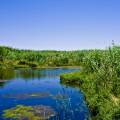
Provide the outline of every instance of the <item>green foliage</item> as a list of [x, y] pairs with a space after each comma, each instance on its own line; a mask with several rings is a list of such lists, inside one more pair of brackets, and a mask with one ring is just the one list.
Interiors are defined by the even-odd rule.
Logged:
[[8, 51], [8, 48], [2, 47], [0, 47], [0, 61], [4, 61], [4, 59], [7, 55]]
[[33, 112], [32, 113], [33, 108], [29, 106], [18, 105], [14, 108], [12, 108], [4, 111], [3, 117], [6, 118], [8, 118], [16, 120], [25, 120], [23, 119], [32, 120], [39, 120], [41, 119], [37, 116], [35, 116]]
[[[72, 86], [76, 85], [78, 87], [85, 93], [85, 97], [91, 112], [91, 115], [93, 120], [119, 120], [120, 118], [120, 47], [116, 46], [112, 46], [114, 47], [107, 49], [109, 50], [102, 51], [96, 50], [92, 51], [88, 51], [90, 52], [84, 56], [83, 60], [83, 64], [84, 68], [80, 71], [82, 72], [78, 72], [67, 74], [65, 74], [61, 75], [61, 83], [66, 84], [72, 85]], [[83, 84], [75, 84], [78, 83], [80, 82]]]
[[82, 59], [84, 55], [85, 53], [86, 55], [86, 51], [42, 51], [26, 50], [20, 50], [6, 47], [2, 47], [1, 45], [0, 50], [0, 59], [3, 65], [4, 64], [9, 66], [10, 65], [14, 67], [43, 67], [41, 66], [47, 67], [51, 67], [68, 66], [75, 66], [80, 65], [81, 61], [82, 63]]

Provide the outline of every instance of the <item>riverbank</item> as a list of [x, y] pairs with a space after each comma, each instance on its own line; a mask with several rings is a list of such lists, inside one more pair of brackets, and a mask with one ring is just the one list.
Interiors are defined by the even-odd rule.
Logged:
[[68, 85], [80, 88], [80, 90], [84, 93], [86, 102], [87, 102], [89, 109], [91, 113], [91, 118], [94, 120], [119, 120], [120, 116], [119, 111], [120, 113], [120, 98], [119, 98], [115, 96], [111, 93], [109, 91], [105, 90], [104, 89], [100, 91], [96, 90], [96, 80], [97, 74], [95, 73], [90, 73], [88, 74], [84, 72], [76, 72], [72, 73], [63, 74], [59, 77], [61, 78], [61, 83], [65, 85]]
[[29, 68], [27, 69], [53, 69], [66, 68], [76, 68], [80, 69], [80, 66], [42, 66], [44, 65], [40, 66], [33, 67], [26, 65], [14, 65], [10, 64], [12, 65], [6, 64], [2, 64], [1, 62], [0, 67], [1, 68], [7, 68], [18, 69], [22, 68], [25, 69]]

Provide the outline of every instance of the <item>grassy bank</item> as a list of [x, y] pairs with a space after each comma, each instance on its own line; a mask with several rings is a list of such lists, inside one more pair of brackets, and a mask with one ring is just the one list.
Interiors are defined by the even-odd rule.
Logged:
[[108, 91], [110, 90], [106, 90], [101, 88], [99, 92], [97, 91], [96, 87], [96, 83], [95, 79], [97, 78], [97, 74], [95, 73], [85, 74], [87, 73], [81, 72], [77, 72], [73, 73], [65, 74], [61, 75], [61, 82], [62, 84], [80, 88], [80, 90], [84, 93], [86, 102], [87, 102], [88, 106], [90, 110], [92, 119], [95, 120], [119, 120], [120, 118], [120, 96], [118, 97], [117, 95], [117, 97], [113, 94]]
[[79, 87], [81, 91], [85, 94], [85, 98], [87, 102], [89, 108], [91, 112], [91, 116], [93, 120], [119, 120], [120, 118], [120, 48], [118, 47], [112, 47], [114, 48], [110, 48], [104, 52], [103, 53], [97, 52], [96, 51], [91, 53], [84, 58], [84, 68], [79, 72], [65, 74], [61, 75], [61, 83], [67, 85], [78, 87]]

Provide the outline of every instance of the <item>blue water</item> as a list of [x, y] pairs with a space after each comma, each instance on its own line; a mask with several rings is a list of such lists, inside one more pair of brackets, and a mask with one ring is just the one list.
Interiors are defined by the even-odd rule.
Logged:
[[[6, 120], [2, 116], [4, 110], [9, 109], [16, 106], [17, 105], [25, 105], [30, 106], [39, 105], [43, 105], [52, 107], [56, 112], [60, 114], [60, 120], [86, 120], [89, 114], [88, 109], [85, 103], [83, 94], [81, 93], [79, 89], [75, 88], [74, 88], [60, 84], [60, 74], [74, 71], [78, 71], [80, 69], [64, 69], [61, 68], [57, 69], [34, 69], [36, 70], [28, 69], [23, 69], [11, 71], [4, 71], [1, 75], [0, 77], [6, 79], [4, 83], [0, 82], [0, 120]], [[29, 95], [34, 94], [41, 94], [41, 92], [43, 96], [39, 96], [35, 97], [30, 96]], [[58, 120], [55, 118], [51, 118], [51, 120]], [[24, 98], [24, 95], [28, 95], [28, 96]], [[2, 75], [6, 75], [7, 76], [2, 76]], [[62, 98], [60, 97], [63, 96]], [[65, 100], [64, 98], [65, 95]]]

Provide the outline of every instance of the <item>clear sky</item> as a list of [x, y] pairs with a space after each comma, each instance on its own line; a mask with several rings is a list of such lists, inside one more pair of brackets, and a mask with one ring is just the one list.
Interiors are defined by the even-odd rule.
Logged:
[[0, 0], [0, 45], [10, 46], [15, 48], [26, 49], [45, 49], [68, 50], [83, 49], [98, 48], [104, 48], [110, 45], [112, 40], [115, 40], [116, 44], [120, 44], [120, 0]]

